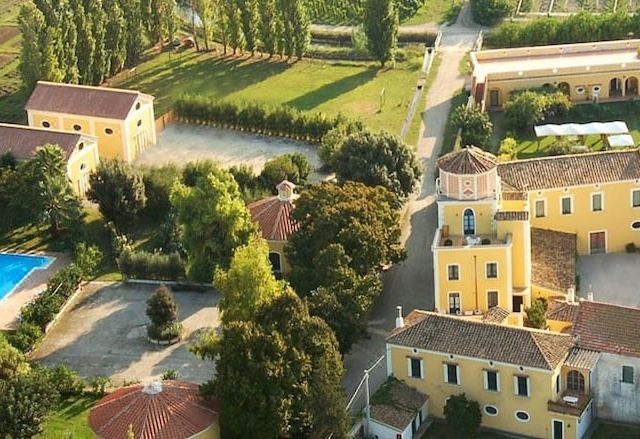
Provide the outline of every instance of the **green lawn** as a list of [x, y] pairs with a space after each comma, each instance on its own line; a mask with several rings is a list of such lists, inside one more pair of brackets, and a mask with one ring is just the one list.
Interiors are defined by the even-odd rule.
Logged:
[[441, 24], [445, 22], [451, 23], [455, 21], [462, 6], [463, 2], [460, 0], [426, 0], [424, 5], [420, 7], [417, 13], [409, 19], [402, 22], [402, 25], [415, 25], [427, 23], [434, 23]]
[[45, 423], [43, 432], [35, 438], [50, 439], [65, 439], [69, 438], [78, 439], [92, 439], [96, 437], [93, 432], [88, 423], [88, 416], [90, 408], [94, 405], [98, 398], [91, 396], [82, 396], [64, 401], [61, 405], [49, 418]]
[[640, 437], [640, 427], [636, 427], [623, 425], [614, 424], [600, 423], [592, 435], [592, 439], [609, 439], [613, 438], [618, 439], [629, 439], [636, 438]]
[[[584, 104], [576, 105], [572, 108], [567, 116], [560, 120], [552, 120], [543, 123], [554, 123], [558, 124], [565, 123], [607, 122], [619, 120], [625, 121], [636, 144], [640, 144], [640, 101], [618, 102], [594, 104]], [[508, 133], [504, 121], [503, 113], [492, 113], [492, 119], [494, 126], [494, 132], [489, 143], [489, 150], [496, 152], [500, 142], [505, 137], [511, 134], [518, 142], [518, 158], [522, 159], [545, 156], [548, 154], [548, 147], [556, 141], [554, 137], [542, 138], [539, 143], [532, 129], [525, 133]], [[586, 144], [591, 151], [601, 150], [603, 146], [599, 136], [586, 136]]]
[[[220, 99], [239, 101], [255, 101], [270, 104], [285, 104], [304, 111], [323, 112], [334, 114], [341, 112], [349, 116], [362, 119], [372, 129], [385, 129], [395, 133], [399, 132], [419, 76], [422, 59], [422, 51], [413, 51], [410, 61], [397, 64], [395, 68], [380, 69], [376, 64], [344, 61], [336, 62], [305, 60], [289, 63], [276, 59], [270, 60], [257, 58], [217, 56], [186, 51], [170, 55], [165, 53], [139, 66], [136, 73], [116, 84], [120, 87], [138, 89], [156, 96], [155, 110], [157, 116], [168, 112], [177, 96], [183, 93], [195, 93]], [[381, 109], [381, 94], [384, 89], [384, 104]]]

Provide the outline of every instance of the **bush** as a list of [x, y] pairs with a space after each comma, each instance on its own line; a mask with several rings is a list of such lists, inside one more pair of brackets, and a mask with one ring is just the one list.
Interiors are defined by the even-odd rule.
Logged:
[[161, 379], [162, 381], [173, 380], [177, 380], [178, 378], [178, 373], [177, 371], [173, 369], [169, 369], [162, 374]]
[[151, 339], [158, 340], [171, 340], [180, 336], [182, 330], [182, 326], [178, 320], [178, 308], [172, 293], [170, 289], [162, 284], [151, 297], [147, 301], [147, 308], [146, 313], [152, 323], [148, 327], [148, 335]]
[[463, 393], [458, 395], [452, 395], [447, 401], [444, 410], [446, 421], [449, 427], [453, 429], [459, 437], [473, 437], [479, 428], [481, 423], [482, 416], [478, 402], [467, 399], [466, 395]]
[[117, 229], [114, 223], [109, 221], [105, 223], [105, 228], [109, 236], [111, 251], [116, 260], [124, 250], [131, 248], [131, 242], [125, 234], [120, 234]]
[[106, 388], [110, 385], [111, 381], [108, 377], [102, 376], [96, 376], [87, 381], [91, 389], [91, 393], [98, 397], [103, 397], [106, 393]]
[[515, 0], [471, 0], [471, 10], [474, 21], [479, 24], [486, 25], [493, 25], [500, 21], [515, 10], [517, 3]]
[[84, 380], [82, 380], [76, 372], [62, 364], [60, 364], [52, 368], [47, 370], [49, 380], [53, 385], [61, 396], [67, 397], [80, 395], [83, 391], [85, 384]]
[[144, 189], [146, 200], [146, 205], [142, 213], [146, 217], [155, 221], [159, 221], [165, 218], [169, 214], [171, 207], [169, 196], [173, 183], [181, 177], [181, 172], [174, 164], [164, 166], [147, 168], [143, 170], [143, 177]]
[[90, 245], [84, 242], [79, 242], [74, 249], [74, 261], [81, 273], [83, 279], [90, 279], [94, 274], [103, 257], [102, 253], [98, 247], [94, 245]]
[[462, 106], [455, 109], [452, 117], [452, 121], [456, 127], [460, 129], [461, 137], [461, 141], [463, 146], [473, 145], [481, 148], [485, 146], [491, 135], [493, 127], [491, 120], [488, 114], [482, 111], [479, 106], [473, 106], [469, 108], [466, 106]]
[[567, 154], [571, 154], [574, 150], [574, 144], [570, 141], [565, 139], [563, 140], [555, 140], [549, 147], [547, 151], [549, 156], [558, 156]]
[[23, 353], [29, 352], [42, 337], [44, 335], [39, 325], [37, 325], [27, 321], [20, 321], [17, 326], [15, 332], [8, 336], [8, 341], [18, 350]]
[[298, 139], [318, 144], [326, 133], [344, 121], [344, 116], [328, 117], [321, 113], [308, 114], [287, 106], [267, 106], [259, 104], [240, 104], [217, 100], [206, 96], [182, 95], [176, 102], [174, 108], [177, 117], [184, 121], [191, 123], [204, 123], [229, 128]]
[[165, 341], [173, 340], [177, 338], [181, 335], [183, 328], [181, 322], [174, 322], [172, 324], [160, 327], [152, 324], [148, 326], [147, 333], [149, 337], [154, 340], [158, 340]]
[[124, 277], [135, 279], [166, 280], [181, 280], [185, 278], [185, 265], [178, 253], [164, 254], [144, 252], [135, 252], [129, 249], [125, 249], [117, 259], [117, 265]]
[[517, 159], [517, 142], [514, 138], [510, 137], [506, 137], [501, 141], [498, 152], [498, 159], [501, 161], [509, 161]]
[[516, 131], [523, 131], [532, 127], [547, 118], [554, 117], [562, 117], [566, 115], [571, 107], [571, 103], [568, 97], [556, 88], [543, 88], [541, 89], [519, 91], [513, 94], [511, 98], [505, 105], [505, 118], [508, 127]]
[[311, 170], [308, 160], [302, 153], [294, 153], [280, 156], [266, 162], [260, 176], [261, 183], [264, 188], [273, 192], [275, 191], [275, 186], [284, 180], [287, 180], [297, 185], [304, 184]]

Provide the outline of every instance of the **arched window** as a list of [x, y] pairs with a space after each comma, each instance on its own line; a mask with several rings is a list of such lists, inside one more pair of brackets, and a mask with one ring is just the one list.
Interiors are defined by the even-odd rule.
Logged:
[[464, 235], [475, 235], [475, 215], [472, 209], [465, 209], [463, 216], [463, 225]]
[[585, 380], [583, 375], [577, 371], [573, 370], [567, 373], [567, 386], [568, 390], [576, 391], [584, 394], [585, 388]]
[[281, 272], [281, 257], [279, 253], [275, 252], [270, 252], [269, 255], [269, 259], [272, 265], [274, 272], [279, 273]]

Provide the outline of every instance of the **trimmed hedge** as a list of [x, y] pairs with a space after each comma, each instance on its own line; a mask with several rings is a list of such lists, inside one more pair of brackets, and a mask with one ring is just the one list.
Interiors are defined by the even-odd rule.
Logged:
[[190, 95], [184, 95], [177, 100], [174, 107], [176, 116], [183, 121], [190, 123], [207, 124], [227, 128], [264, 134], [274, 136], [287, 137], [314, 143], [319, 143], [327, 132], [347, 120], [342, 114], [335, 117], [326, 116], [322, 113], [308, 114], [288, 106], [269, 106], [258, 104], [241, 104], [213, 99], [209, 97]]
[[185, 279], [185, 265], [178, 253], [166, 254], [143, 252], [135, 252], [129, 249], [124, 249], [117, 259], [118, 266], [123, 276], [127, 278], [138, 279], [176, 281]]

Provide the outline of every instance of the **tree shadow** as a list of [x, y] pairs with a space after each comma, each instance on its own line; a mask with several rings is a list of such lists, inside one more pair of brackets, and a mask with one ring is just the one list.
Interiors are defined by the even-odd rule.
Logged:
[[370, 68], [356, 74], [342, 78], [338, 80], [320, 87], [301, 96], [294, 98], [285, 104], [305, 111], [313, 109], [322, 104], [338, 97], [374, 79], [378, 73], [378, 69]]

